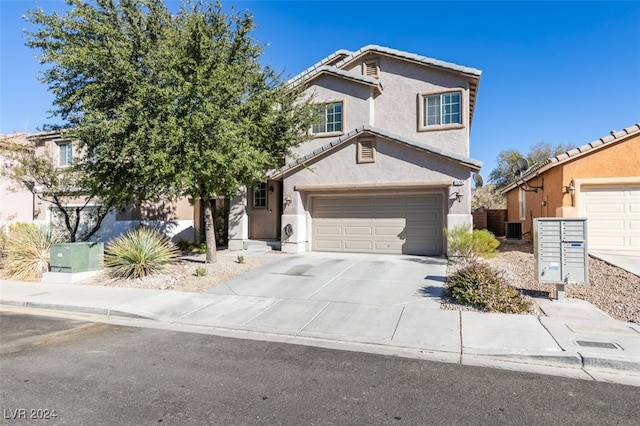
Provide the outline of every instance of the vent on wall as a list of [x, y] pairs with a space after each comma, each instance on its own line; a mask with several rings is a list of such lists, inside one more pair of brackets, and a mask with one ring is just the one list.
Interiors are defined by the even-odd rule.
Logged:
[[370, 77], [377, 78], [379, 77], [378, 64], [375, 60], [370, 62], [364, 62], [363, 65], [363, 75]]
[[522, 237], [522, 223], [520, 222], [506, 222], [505, 225], [505, 234], [507, 239], [521, 239]]
[[375, 144], [373, 140], [358, 140], [357, 155], [357, 163], [375, 163]]

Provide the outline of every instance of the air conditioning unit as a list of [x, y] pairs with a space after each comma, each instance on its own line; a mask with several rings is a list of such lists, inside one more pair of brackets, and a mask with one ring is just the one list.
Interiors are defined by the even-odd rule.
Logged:
[[522, 222], [506, 222], [505, 225], [505, 235], [507, 239], [521, 239], [522, 237]]

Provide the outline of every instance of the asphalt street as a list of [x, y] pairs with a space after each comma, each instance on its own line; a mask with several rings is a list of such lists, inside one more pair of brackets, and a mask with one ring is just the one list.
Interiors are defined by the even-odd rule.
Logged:
[[534, 374], [278, 343], [247, 340], [158, 329], [102, 324], [6, 312], [0, 318], [3, 351], [0, 375], [2, 424], [44, 424], [42, 417], [49, 414], [48, 424], [117, 424], [126, 425], [161, 424], [434, 424], [639, 424], [640, 394], [636, 387]]

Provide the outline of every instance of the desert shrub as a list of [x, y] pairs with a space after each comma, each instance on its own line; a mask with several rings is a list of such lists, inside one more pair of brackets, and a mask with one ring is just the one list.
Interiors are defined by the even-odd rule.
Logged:
[[199, 277], [206, 276], [208, 271], [206, 267], [200, 266], [195, 269], [195, 275]]
[[464, 263], [471, 263], [477, 261], [479, 257], [486, 258], [490, 258], [494, 257], [500, 244], [493, 234], [487, 230], [471, 230], [471, 225], [461, 225], [453, 228], [444, 230], [447, 240], [448, 248], [452, 257], [456, 257]]
[[188, 252], [192, 251], [195, 247], [195, 243], [189, 240], [184, 239], [180, 239], [182, 240], [177, 241], [176, 245], [178, 249], [182, 252]]
[[245, 259], [243, 255], [238, 255], [237, 258], [237, 263], [242, 264], [246, 263], [245, 262]]
[[518, 313], [529, 312], [531, 302], [515, 289], [507, 283], [503, 275], [485, 263], [471, 262], [458, 270], [448, 278], [444, 290], [444, 295], [462, 304], [469, 304], [488, 312]]
[[178, 249], [172, 242], [155, 230], [143, 227], [131, 231], [109, 242], [105, 250], [104, 259], [104, 264], [109, 275], [114, 278], [132, 279], [161, 273], [165, 271], [167, 266], [176, 261], [178, 254]]
[[5, 252], [7, 245], [7, 238], [8, 240], [7, 229], [3, 226], [1, 227], [0, 228], [0, 268], [3, 268], [3, 262], [6, 255]]
[[31, 280], [41, 278], [43, 273], [49, 271], [50, 267], [50, 249], [52, 244], [61, 243], [66, 241], [62, 234], [58, 232], [53, 228], [48, 226], [39, 226], [29, 223], [16, 223], [9, 226], [9, 231], [6, 237], [6, 245], [3, 251], [3, 267], [11, 278], [18, 280]]

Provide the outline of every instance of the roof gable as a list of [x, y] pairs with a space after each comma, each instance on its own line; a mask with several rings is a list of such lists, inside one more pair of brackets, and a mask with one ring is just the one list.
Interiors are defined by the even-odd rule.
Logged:
[[[526, 172], [522, 177], [525, 181], [529, 178], [535, 177], [548, 170], [565, 163], [576, 159], [585, 155], [592, 154], [600, 150], [608, 147], [614, 144], [623, 142], [635, 136], [640, 135], [640, 122], [619, 131], [611, 131], [609, 135], [605, 136], [576, 148], [568, 151], [546, 160], [538, 165], [533, 167]], [[516, 183], [514, 182], [501, 191], [503, 194], [508, 192], [516, 187]]]
[[473, 171], [479, 171], [483, 162], [457, 154], [448, 152], [444, 150], [394, 134], [372, 126], [365, 125], [355, 129], [339, 138], [301, 157], [295, 161], [286, 165], [273, 173], [269, 177], [273, 179], [279, 178], [288, 173], [304, 166], [308, 162], [322, 155], [326, 154], [340, 146], [349, 142], [356, 137], [368, 134], [376, 136], [412, 147], [422, 151], [437, 155], [447, 160], [457, 162]]
[[[473, 118], [479, 82], [482, 71], [477, 69], [435, 59], [424, 56], [377, 45], [368, 45], [354, 52], [342, 50], [337, 51], [305, 70], [288, 81], [288, 85], [308, 84], [319, 76], [328, 74], [355, 82], [371, 85], [382, 92], [382, 85], [378, 80], [355, 73], [344, 71], [345, 67], [369, 54], [383, 55], [411, 63], [461, 75], [467, 78], [469, 82], [469, 108], [470, 122]], [[374, 80], [378, 84], [373, 84], [369, 79]]]

